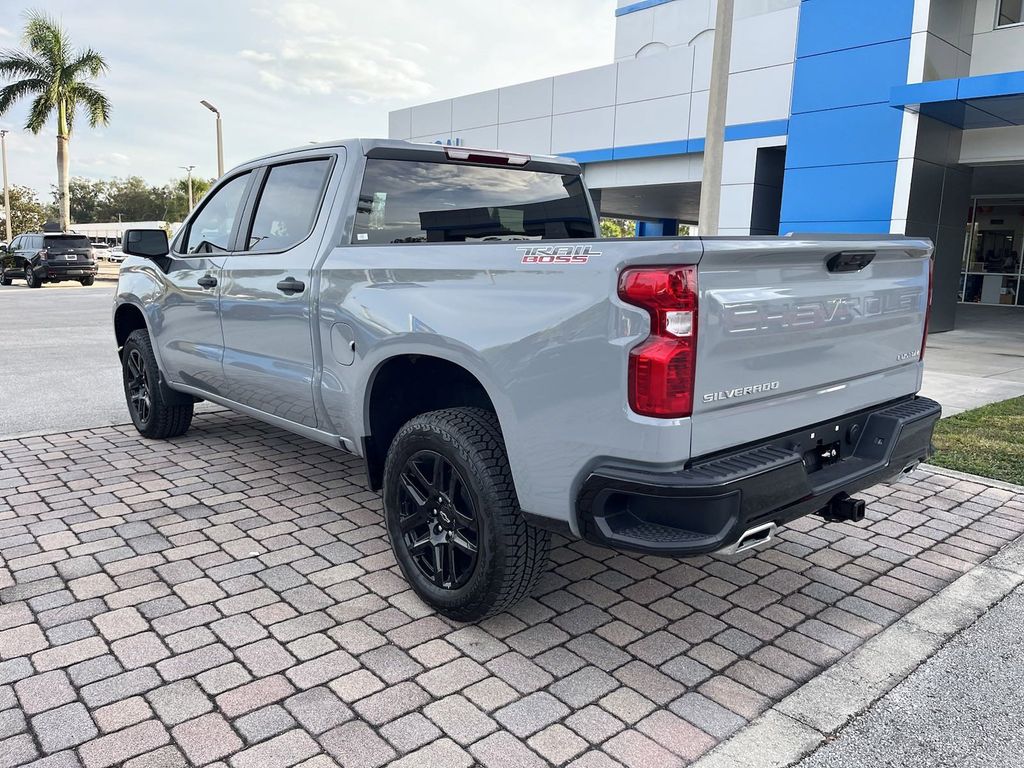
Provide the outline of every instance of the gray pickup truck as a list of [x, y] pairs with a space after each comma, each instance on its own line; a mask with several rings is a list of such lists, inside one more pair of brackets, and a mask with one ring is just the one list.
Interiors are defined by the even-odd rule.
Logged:
[[528, 594], [545, 568], [551, 531], [616, 549], [673, 557], [744, 550], [770, 542], [776, 527], [808, 513], [853, 522], [864, 516], [864, 503], [848, 495], [908, 471], [928, 457], [939, 405], [920, 396], [931, 278], [931, 243], [902, 237], [603, 238], [578, 166], [570, 160], [381, 140], [351, 140], [305, 147], [264, 157], [234, 169], [218, 182], [170, 241], [161, 230], [128, 230], [113, 317], [130, 416], [142, 436], [166, 440], [186, 432], [197, 400], [213, 402], [365, 459], [369, 486], [383, 490], [384, 516], [397, 564], [420, 597], [448, 617], [469, 621], [506, 608]]

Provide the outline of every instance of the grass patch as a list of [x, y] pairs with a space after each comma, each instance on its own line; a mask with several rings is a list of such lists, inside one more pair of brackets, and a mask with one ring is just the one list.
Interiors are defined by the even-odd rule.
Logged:
[[1024, 485], [1024, 396], [967, 411], [940, 421], [936, 427], [934, 437], [936, 453], [928, 462], [939, 466], [1017, 484]]

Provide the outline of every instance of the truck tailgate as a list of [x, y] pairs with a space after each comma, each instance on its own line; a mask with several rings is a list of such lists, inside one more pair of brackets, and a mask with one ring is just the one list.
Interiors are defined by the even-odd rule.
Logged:
[[922, 342], [928, 307], [931, 246], [927, 241], [901, 238], [818, 238], [706, 239], [698, 273], [699, 309], [691, 455], [698, 457], [816, 423], [915, 393], [920, 387]]

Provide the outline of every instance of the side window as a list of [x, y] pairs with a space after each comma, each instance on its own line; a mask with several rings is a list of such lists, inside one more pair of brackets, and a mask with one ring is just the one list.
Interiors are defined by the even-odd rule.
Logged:
[[997, 22], [996, 26], [998, 27], [1019, 24], [1024, 20], [1024, 1], [1020, 0], [1000, 0], [998, 9]]
[[10, 245], [10, 250], [15, 251], [19, 249], [22, 239], [20, 236], [15, 238]]
[[248, 234], [247, 247], [249, 251], [278, 251], [291, 248], [306, 238], [310, 234], [319, 209], [331, 162], [328, 158], [296, 162], [271, 167], [268, 172], [256, 207], [251, 229]]
[[216, 191], [190, 223], [188, 232], [183, 241], [183, 252], [188, 253], [206, 253], [231, 250], [230, 238], [242, 207], [243, 197], [250, 175], [246, 172], [228, 181]]

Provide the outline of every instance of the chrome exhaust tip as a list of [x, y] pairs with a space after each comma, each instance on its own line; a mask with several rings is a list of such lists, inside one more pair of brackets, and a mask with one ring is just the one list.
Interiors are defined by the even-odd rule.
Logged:
[[778, 526], [773, 522], [769, 522], [746, 530], [734, 544], [719, 551], [723, 554], [737, 554], [751, 549], [769, 544], [774, 537]]

